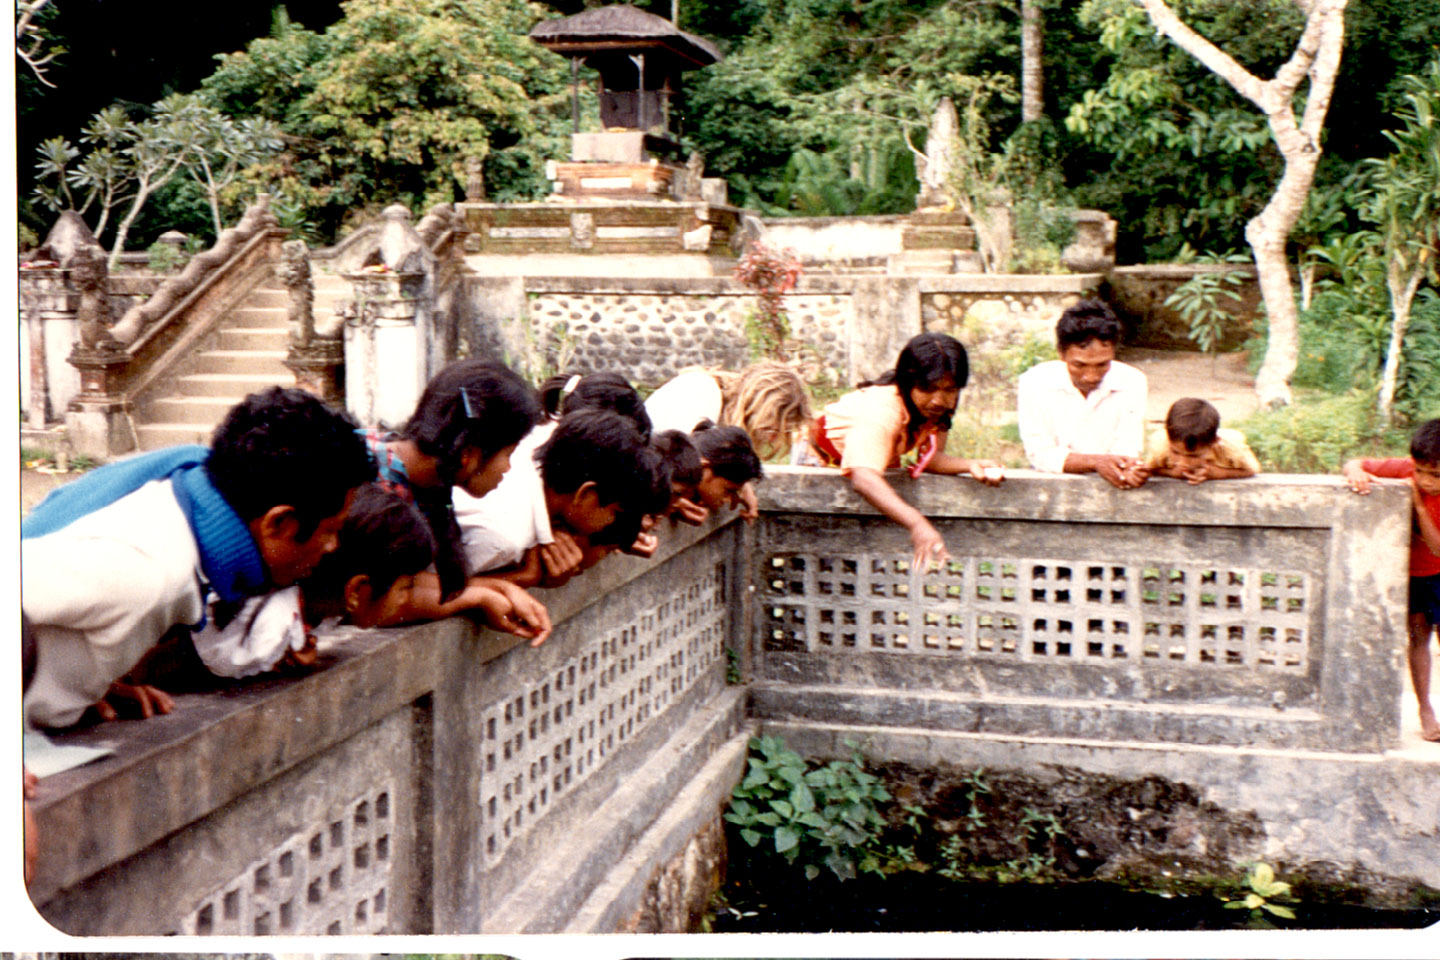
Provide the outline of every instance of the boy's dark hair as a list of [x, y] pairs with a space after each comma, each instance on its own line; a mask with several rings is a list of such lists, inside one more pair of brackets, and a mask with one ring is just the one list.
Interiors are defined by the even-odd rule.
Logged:
[[1219, 414], [1215, 407], [1203, 399], [1188, 397], [1174, 401], [1167, 414], [1165, 424], [1168, 439], [1173, 442], [1182, 443], [1186, 450], [1192, 452], [1199, 448], [1210, 446], [1216, 441], [1220, 420]]
[[297, 539], [308, 539], [320, 521], [342, 510], [348, 492], [375, 477], [375, 469], [354, 421], [342, 411], [330, 407], [313, 395], [299, 389], [275, 387], [251, 394], [233, 407], [213, 432], [206, 468], [217, 490], [247, 524], [277, 505], [293, 506], [298, 524]]
[[1414, 461], [1430, 464], [1440, 464], [1440, 418], [1425, 421], [1417, 428], [1412, 436], [1410, 447], [1411, 456]]
[[[912, 399], [911, 392], [916, 388], [928, 390], [945, 379], [951, 380], [957, 389], [963, 389], [968, 381], [968, 355], [962, 344], [954, 337], [941, 333], [924, 333], [911, 338], [899, 354], [895, 368], [870, 381], [862, 382], [859, 387], [894, 384], [909, 415], [909, 432], [914, 434], [925, 421]], [[948, 431], [953, 418], [948, 414], [941, 420], [941, 426]]]
[[[627, 379], [617, 373], [600, 373], [579, 377], [573, 374], [558, 375], [543, 382], [537, 392], [545, 415], [552, 418], [586, 409], [605, 409], [612, 410], [632, 420], [643, 437], [649, 438], [652, 424], [643, 400]], [[573, 379], [576, 383], [567, 394], [565, 389]]]
[[428, 522], [417, 507], [403, 497], [371, 482], [359, 489], [339, 533], [337, 549], [323, 558], [311, 578], [316, 588], [323, 592], [337, 597], [351, 578], [358, 575], [368, 575], [372, 598], [379, 599], [400, 577], [416, 574], [427, 568], [435, 557], [435, 541]]
[[672, 467], [654, 446], [646, 446], [640, 451], [638, 467], [640, 476], [636, 486], [645, 491], [634, 503], [623, 508], [611, 525], [591, 536], [591, 544], [627, 547], [634, 542], [641, 531], [645, 515], [662, 515], [670, 508]]
[[1091, 298], [1080, 301], [1063, 312], [1056, 325], [1057, 348], [1061, 351], [1068, 347], [1082, 345], [1092, 340], [1097, 340], [1111, 344], [1118, 344], [1124, 329], [1110, 306], [1102, 300]]
[[452, 484], [461, 467], [466, 449], [478, 449], [486, 461], [502, 449], [518, 442], [541, 418], [540, 405], [524, 381], [500, 362], [468, 359], [450, 364], [433, 377], [425, 389], [412, 416], [400, 431], [402, 437], [413, 441], [422, 453], [436, 458], [438, 475], [448, 484]]
[[670, 469], [670, 481], [689, 487], [697, 486], [702, 478], [703, 472], [700, 454], [688, 435], [678, 430], [666, 430], [652, 437], [652, 446]]
[[540, 468], [545, 487], [558, 493], [573, 493], [586, 482], [594, 482], [600, 504], [620, 503], [623, 510], [640, 509], [649, 497], [650, 480], [645, 471], [641, 453], [646, 449], [645, 441], [631, 419], [609, 410], [583, 410], [563, 417], [551, 438], [536, 451], [535, 458]]
[[716, 426], [708, 420], [703, 420], [689, 436], [695, 448], [714, 474], [739, 485], [752, 481], [760, 481], [763, 477], [763, 468], [748, 435], [742, 428], [735, 426]]

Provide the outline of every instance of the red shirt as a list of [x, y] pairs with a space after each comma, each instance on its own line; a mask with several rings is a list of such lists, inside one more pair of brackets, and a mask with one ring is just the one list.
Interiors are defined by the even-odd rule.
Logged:
[[[1424, 540], [1418, 526], [1412, 515], [1410, 575], [1414, 577], [1424, 577], [1440, 575], [1440, 555], [1431, 552]], [[1404, 479], [1412, 477], [1415, 473], [1414, 462], [1409, 458], [1389, 458], [1385, 459], [1363, 459], [1360, 466], [1366, 473], [1376, 477]], [[1440, 526], [1440, 496], [1422, 495], [1420, 502], [1436, 524]]]

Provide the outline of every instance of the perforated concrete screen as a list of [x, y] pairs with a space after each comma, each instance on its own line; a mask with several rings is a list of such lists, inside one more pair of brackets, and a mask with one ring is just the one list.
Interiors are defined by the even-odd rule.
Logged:
[[503, 701], [489, 706], [483, 714], [483, 762], [480, 789], [482, 845], [487, 866], [494, 864], [553, 804], [606, 762], [613, 752], [647, 725], [652, 724], [720, 657], [724, 638], [724, 564], [716, 564], [695, 578], [661, 594], [661, 599], [625, 623], [587, 622], [584, 629], [597, 638], [578, 647], [578, 652], [550, 674], [522, 685]]
[[870, 651], [1022, 661], [1151, 661], [1219, 668], [1246, 666], [1303, 673], [1308, 663], [1309, 600], [1313, 578], [1300, 571], [1193, 562], [1114, 563], [1071, 557], [970, 556], [953, 559], [936, 571], [919, 573], [902, 554], [845, 553], [769, 552], [764, 560], [764, 649], [771, 651], [797, 650], [860, 654]]
[[387, 932], [388, 901], [392, 862], [397, 854], [393, 847], [392, 787], [387, 781], [331, 809], [224, 886], [204, 898], [182, 923], [180, 933], [198, 935], [373, 934]]

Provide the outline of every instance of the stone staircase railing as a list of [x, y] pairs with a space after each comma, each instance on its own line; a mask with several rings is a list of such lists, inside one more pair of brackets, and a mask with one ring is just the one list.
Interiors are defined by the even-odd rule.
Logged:
[[115, 325], [86, 337], [83, 320], [80, 339], [68, 359], [81, 372], [81, 392], [70, 404], [66, 419], [70, 445], [77, 451], [104, 458], [136, 449], [139, 441], [129, 414], [139, 400], [163, 387], [172, 373], [259, 284], [269, 277], [287, 231], [279, 228], [269, 208], [268, 196], [263, 195], [249, 207], [237, 226], [222, 232], [213, 248], [194, 257], [178, 275], [165, 281], [150, 299], [129, 309]]

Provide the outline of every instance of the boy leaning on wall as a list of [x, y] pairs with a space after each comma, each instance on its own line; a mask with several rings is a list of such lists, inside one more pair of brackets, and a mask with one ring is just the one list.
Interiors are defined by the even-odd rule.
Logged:
[[1369, 492], [1371, 478], [1396, 478], [1409, 480], [1412, 492], [1412, 518], [1408, 620], [1408, 663], [1419, 707], [1422, 737], [1429, 741], [1440, 741], [1440, 726], [1430, 700], [1431, 656], [1429, 646], [1430, 635], [1440, 624], [1440, 419], [1432, 419], [1420, 425], [1412, 436], [1409, 458], [1355, 459], [1343, 464], [1342, 473], [1352, 491], [1363, 495]]
[[355, 489], [374, 476], [374, 468], [351, 419], [301, 390], [277, 388], [251, 395], [233, 408], [216, 430], [209, 448], [197, 445], [167, 448], [108, 465], [51, 494], [22, 522], [21, 575], [22, 613], [34, 628], [37, 655], [34, 675], [23, 699], [29, 723], [45, 727], [73, 726], [92, 705], [102, 719], [113, 717], [121, 703], [145, 716], [171, 710], [172, 698], [155, 688], [118, 682], [173, 626], [202, 627], [210, 593], [229, 604], [294, 583], [310, 574], [323, 556], [332, 550]]
[[1164, 428], [1153, 431], [1147, 442], [1144, 466], [1150, 474], [1181, 479], [1193, 485], [1209, 480], [1250, 477], [1259, 472], [1258, 460], [1240, 431], [1220, 427], [1220, 415], [1213, 405], [1200, 398], [1183, 398], [1173, 403], [1167, 413]]

